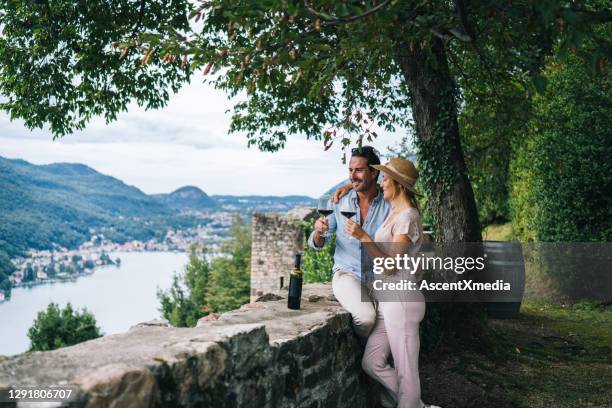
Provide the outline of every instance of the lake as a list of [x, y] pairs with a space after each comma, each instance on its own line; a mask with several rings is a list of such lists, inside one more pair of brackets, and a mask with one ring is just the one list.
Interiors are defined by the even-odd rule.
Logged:
[[0, 304], [0, 355], [11, 355], [25, 352], [29, 347], [28, 330], [33, 324], [38, 312], [46, 309], [49, 302], [55, 302], [63, 308], [68, 301], [76, 308], [86, 307], [95, 317], [104, 334], [112, 334], [124, 332], [137, 323], [160, 318], [159, 302], [156, 296], [157, 288], [168, 289], [172, 281], [172, 276], [175, 271], [182, 271], [188, 260], [188, 253], [158, 252], [115, 252], [109, 254], [114, 261], [118, 256], [121, 260], [121, 266], [105, 266], [97, 268], [93, 274], [80, 277], [75, 281], [60, 282], [13, 289], [11, 300]]

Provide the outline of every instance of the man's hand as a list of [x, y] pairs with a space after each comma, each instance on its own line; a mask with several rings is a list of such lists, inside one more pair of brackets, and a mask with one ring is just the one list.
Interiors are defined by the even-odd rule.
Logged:
[[340, 201], [340, 199], [349, 193], [352, 188], [352, 185], [353, 184], [349, 183], [345, 185], [338, 188], [333, 194], [332, 198], [332, 202], [336, 204]]
[[329, 229], [329, 223], [327, 218], [325, 217], [321, 217], [315, 221], [314, 228], [317, 234], [322, 237], [326, 235]]
[[327, 234], [329, 229], [329, 223], [327, 217], [321, 217], [315, 221], [314, 228], [315, 233], [313, 237], [314, 244], [318, 247], [323, 246], [325, 242], [324, 238]]

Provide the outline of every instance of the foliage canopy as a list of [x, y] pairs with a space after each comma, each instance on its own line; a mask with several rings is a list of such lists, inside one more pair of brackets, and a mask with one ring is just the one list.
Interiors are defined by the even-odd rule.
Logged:
[[599, 47], [584, 55], [595, 69], [604, 70], [610, 47], [609, 38], [598, 36], [592, 27], [611, 21], [607, 1], [561, 2], [551, 0], [510, 2], [457, 0], [452, 2], [406, 1], [313, 1], [283, 0], [241, 1], [216, 0], [192, 3], [184, 0], [160, 1], [123, 0], [109, 5], [105, 2], [76, 2], [66, 0], [50, 2], [1, 1], [0, 6], [1, 35], [0, 41], [0, 92], [7, 98], [0, 107], [32, 128], [47, 125], [57, 137], [83, 127], [95, 115], [102, 115], [110, 122], [133, 101], [148, 108], [160, 108], [197, 68], [214, 74], [215, 85], [233, 95], [247, 93], [247, 99], [236, 104], [230, 130], [247, 134], [250, 143], [264, 150], [276, 150], [284, 146], [287, 135], [300, 133], [330, 143], [336, 139], [347, 145], [353, 133], [365, 138], [374, 137], [373, 123], [389, 130], [410, 123], [409, 93], [397, 61], [403, 47], [426, 49], [434, 39], [443, 41], [456, 78], [470, 82], [468, 64], [476, 64], [485, 74], [475, 80], [487, 79], [493, 85], [501, 75], [543, 89], [546, 80], [537, 74], [545, 56], [556, 42], [564, 52], [571, 50], [581, 54], [583, 41], [593, 38]]

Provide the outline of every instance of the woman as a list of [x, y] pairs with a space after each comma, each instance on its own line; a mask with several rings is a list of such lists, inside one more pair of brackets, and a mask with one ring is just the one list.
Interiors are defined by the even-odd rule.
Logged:
[[[424, 297], [417, 291], [418, 297], [411, 293], [410, 299], [389, 301], [379, 300], [377, 311], [377, 320], [367, 342], [362, 362], [362, 366], [366, 373], [381, 383], [397, 402], [399, 408], [421, 408], [425, 406], [420, 398], [420, 382], [418, 368], [418, 361], [420, 344], [419, 333], [419, 323], [423, 319], [425, 311]], [[348, 221], [346, 229], [347, 233], [361, 241], [371, 257], [394, 257], [401, 247], [405, 248], [410, 243], [409, 253], [413, 257], [423, 241], [423, 229], [416, 199], [417, 191], [413, 188], [419, 173], [411, 161], [395, 158], [384, 165], [372, 165], [372, 167], [383, 172], [384, 176], [381, 186], [384, 198], [391, 203], [392, 210], [382, 226], [377, 230], [373, 240], [356, 222]], [[388, 362], [389, 353], [393, 355], [394, 369]]]

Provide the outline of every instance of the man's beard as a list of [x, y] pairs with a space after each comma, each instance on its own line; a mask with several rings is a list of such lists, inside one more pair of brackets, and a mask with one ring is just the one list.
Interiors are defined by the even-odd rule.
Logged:
[[354, 185], [354, 190], [357, 192], [361, 192], [366, 191], [371, 187], [371, 183], [366, 180], [352, 180], [350, 181], [354, 184], [355, 182], [359, 183], [359, 185], [355, 187]]

